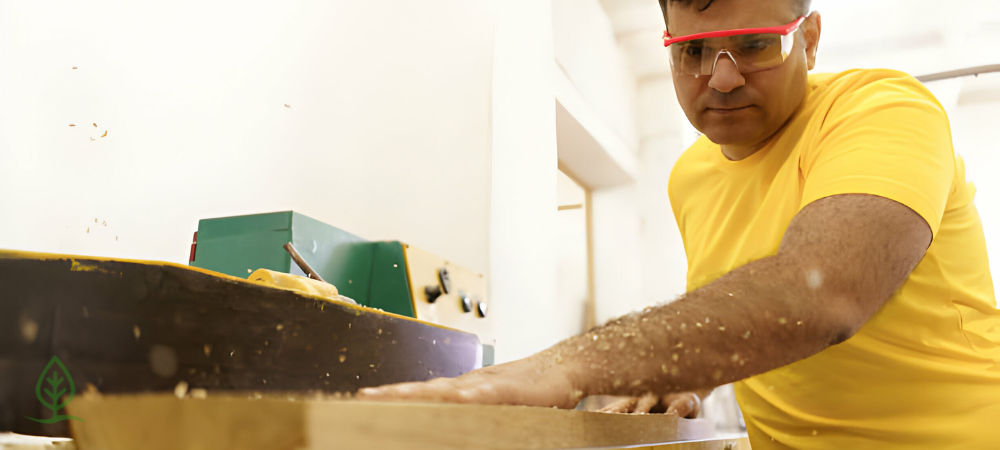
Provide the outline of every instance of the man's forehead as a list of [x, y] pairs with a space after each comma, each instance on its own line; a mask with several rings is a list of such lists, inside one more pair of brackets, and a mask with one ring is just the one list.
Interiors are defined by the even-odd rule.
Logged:
[[667, 15], [669, 19], [669, 34], [676, 37], [705, 32], [746, 28], [754, 28], [784, 25], [798, 17], [792, 0], [695, 0], [688, 2], [676, 2], [667, 0]]

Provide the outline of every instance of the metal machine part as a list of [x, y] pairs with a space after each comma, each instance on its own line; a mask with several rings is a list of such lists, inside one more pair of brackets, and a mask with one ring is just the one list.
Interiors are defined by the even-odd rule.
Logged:
[[36, 384], [47, 363], [56, 355], [71, 375], [77, 393], [95, 389], [103, 393], [172, 392], [181, 381], [192, 389], [240, 391], [353, 392], [362, 387], [457, 376], [482, 366], [484, 349], [475, 335], [372, 309], [258, 284], [243, 279], [168, 263], [113, 260], [62, 255], [0, 251], [0, 431], [65, 437], [66, 421], [45, 426], [24, 417], [48, 418], [51, 414], [36, 398]]
[[[192, 265], [240, 277], [248, 270], [266, 269], [300, 275], [306, 275], [281, 246], [291, 242], [303, 261], [322, 279], [334, 285], [342, 294], [355, 300], [361, 305], [476, 334], [484, 345], [495, 345], [488, 312], [486, 283], [483, 276], [428, 252], [397, 241], [370, 242], [344, 231], [298, 213], [287, 211], [283, 212], [200, 220]], [[483, 365], [493, 364], [490, 357]], [[484, 349], [484, 356], [494, 354]]]

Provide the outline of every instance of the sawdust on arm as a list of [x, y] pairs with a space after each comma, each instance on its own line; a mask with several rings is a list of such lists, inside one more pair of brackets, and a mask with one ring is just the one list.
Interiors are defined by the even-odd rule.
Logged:
[[651, 307], [619, 318], [580, 336], [575, 336], [529, 358], [476, 371], [457, 378], [361, 390], [360, 397], [371, 399], [404, 398], [472, 403], [517, 404], [571, 408], [584, 396], [597, 394], [631, 396], [659, 395], [704, 389], [740, 380], [803, 359], [849, 338], [889, 299], [921, 259], [932, 239], [930, 227], [917, 213], [897, 202], [873, 195], [849, 194], [824, 198], [804, 207], [789, 226], [777, 255], [750, 262], [673, 302]]

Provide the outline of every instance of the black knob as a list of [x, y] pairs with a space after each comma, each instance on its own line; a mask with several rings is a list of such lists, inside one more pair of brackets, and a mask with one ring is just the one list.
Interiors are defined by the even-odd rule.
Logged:
[[476, 312], [477, 316], [481, 318], [485, 318], [487, 313], [488, 308], [486, 302], [481, 301], [477, 295], [476, 300]]
[[459, 293], [461, 300], [461, 307], [463, 312], [467, 313], [472, 312], [473, 308], [473, 301], [471, 297], [462, 292]]
[[424, 290], [428, 303], [434, 303], [442, 294], [441, 287], [436, 285], [427, 285]]
[[438, 278], [444, 294], [449, 294], [452, 289], [449, 273], [447, 268], [440, 268], [438, 271]]

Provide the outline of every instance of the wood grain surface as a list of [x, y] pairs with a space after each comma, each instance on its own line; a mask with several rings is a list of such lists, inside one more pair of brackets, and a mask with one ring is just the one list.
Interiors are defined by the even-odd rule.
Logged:
[[334, 399], [308, 400], [273, 395], [263, 396], [210, 395], [205, 399], [181, 398], [167, 394], [137, 395], [82, 395], [69, 405], [69, 413], [85, 419], [71, 424], [74, 439], [81, 450], [168, 449], [336, 449], [355, 448], [401, 449], [527, 449], [621, 447], [671, 442], [678, 439], [678, 420], [676, 415], [622, 415], [531, 407], [367, 402]]

